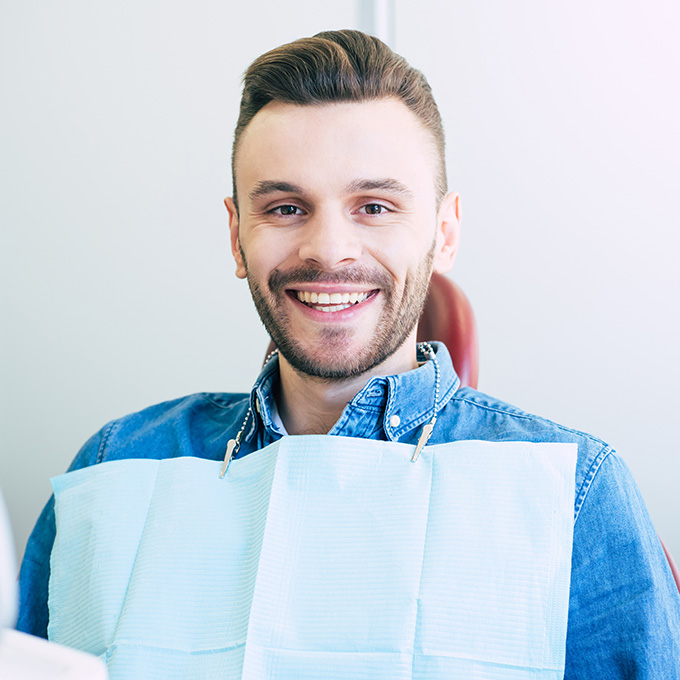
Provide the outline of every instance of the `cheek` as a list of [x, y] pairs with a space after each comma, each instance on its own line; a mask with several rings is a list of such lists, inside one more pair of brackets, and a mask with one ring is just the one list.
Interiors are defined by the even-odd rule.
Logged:
[[285, 234], [268, 232], [264, 233], [251, 232], [244, 234], [241, 240], [241, 247], [247, 262], [249, 274], [265, 279], [275, 268], [284, 268], [286, 260], [290, 257], [291, 249], [290, 240], [286, 241]]
[[420, 270], [432, 247], [432, 241], [425, 242], [422, 238], [416, 238], [411, 234], [394, 235], [383, 241], [380, 246], [372, 248], [372, 255], [381, 266], [386, 269], [398, 284], [404, 284], [406, 277], [411, 278]]

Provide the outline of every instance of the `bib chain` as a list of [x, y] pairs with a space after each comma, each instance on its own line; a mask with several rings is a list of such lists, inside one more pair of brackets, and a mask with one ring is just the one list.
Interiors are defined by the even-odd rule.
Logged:
[[[436, 355], [430, 343], [424, 341], [418, 345], [421, 353], [433, 362], [435, 371], [435, 384], [432, 417], [430, 421], [424, 425], [410, 462], [416, 462], [421, 452], [431, 437], [437, 418], [440, 388], [440, 370]], [[252, 409], [249, 405], [242, 425], [235, 438], [228, 441], [222, 467], [219, 476], [222, 480], [226, 474], [234, 457], [240, 448], [242, 438], [249, 420], [252, 414]], [[264, 364], [268, 363], [274, 355], [278, 353], [278, 349], [274, 349], [266, 358]]]

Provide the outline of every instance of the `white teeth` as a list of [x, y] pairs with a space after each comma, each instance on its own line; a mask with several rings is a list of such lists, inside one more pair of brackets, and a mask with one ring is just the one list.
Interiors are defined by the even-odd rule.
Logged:
[[348, 308], [352, 305], [348, 304], [338, 304], [340, 305], [323, 306], [314, 308], [323, 312], [335, 312], [343, 310]]
[[301, 291], [297, 291], [296, 294], [298, 300], [309, 305], [313, 305], [316, 310], [327, 312], [333, 312], [345, 309], [355, 304], [362, 302], [368, 298], [369, 292], [356, 293], [333, 293]]

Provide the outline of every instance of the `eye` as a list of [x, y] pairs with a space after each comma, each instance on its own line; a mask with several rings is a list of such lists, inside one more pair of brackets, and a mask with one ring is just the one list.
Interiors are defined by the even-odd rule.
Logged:
[[294, 216], [302, 214], [302, 212], [297, 206], [288, 204], [284, 204], [276, 207], [269, 211], [270, 213], [285, 216]]
[[370, 203], [363, 206], [360, 210], [369, 215], [379, 215], [390, 211], [384, 205], [376, 203]]

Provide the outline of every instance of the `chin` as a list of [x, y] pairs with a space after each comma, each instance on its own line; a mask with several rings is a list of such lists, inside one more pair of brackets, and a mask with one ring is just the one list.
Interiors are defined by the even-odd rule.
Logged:
[[341, 340], [338, 332], [335, 337], [324, 337], [317, 340], [315, 349], [305, 349], [301, 343], [284, 338], [282, 343], [277, 343], [280, 351], [287, 361], [298, 373], [324, 380], [333, 381], [348, 380], [362, 375], [372, 370], [387, 360], [403, 345], [405, 338], [396, 344], [394, 336], [388, 340], [376, 341], [376, 338], [363, 341], [349, 341], [346, 337]]

